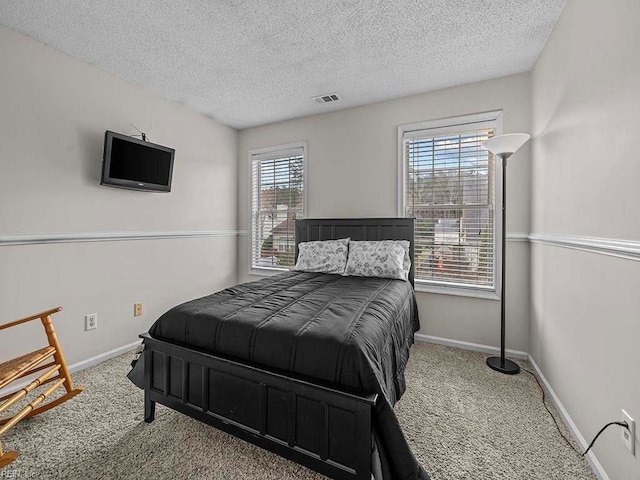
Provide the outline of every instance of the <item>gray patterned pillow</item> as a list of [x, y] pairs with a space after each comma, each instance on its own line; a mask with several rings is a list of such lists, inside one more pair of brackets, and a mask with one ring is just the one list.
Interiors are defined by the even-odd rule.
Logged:
[[300, 242], [298, 245], [298, 258], [294, 270], [310, 272], [319, 272], [326, 273], [343, 274], [347, 262], [349, 238], [344, 239], [321, 241]]
[[381, 241], [351, 241], [349, 244], [349, 254], [344, 275], [389, 278], [407, 280], [411, 265], [409, 253], [410, 241], [400, 240], [385, 240]]

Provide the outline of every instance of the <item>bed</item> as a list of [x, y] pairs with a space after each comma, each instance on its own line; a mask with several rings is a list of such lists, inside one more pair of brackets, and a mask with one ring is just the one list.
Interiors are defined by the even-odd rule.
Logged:
[[[308, 467], [331, 478], [368, 480], [373, 476], [386, 479], [429, 479], [409, 449], [392, 407], [405, 391], [404, 371], [414, 333], [419, 327], [413, 287], [413, 265], [407, 281], [291, 271], [231, 288], [175, 307], [166, 313], [143, 336], [145, 422], [153, 422], [157, 402]], [[410, 258], [413, 264], [413, 219], [385, 218], [381, 219], [309, 219], [295, 221], [296, 257], [299, 243], [314, 240], [330, 240], [349, 237], [353, 240], [410, 240]]]

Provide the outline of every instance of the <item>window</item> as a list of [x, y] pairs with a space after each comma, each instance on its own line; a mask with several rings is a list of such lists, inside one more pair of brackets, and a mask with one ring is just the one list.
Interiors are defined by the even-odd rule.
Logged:
[[496, 164], [494, 156], [481, 146], [484, 141], [498, 133], [501, 120], [500, 111], [490, 113], [404, 126], [399, 129], [401, 171], [402, 175], [400, 200], [401, 216], [415, 217], [415, 272], [416, 286], [423, 290], [445, 293], [455, 293], [492, 298], [496, 298], [497, 246], [496, 209], [500, 207], [496, 202]]
[[295, 243], [295, 219], [303, 218], [305, 198], [305, 154], [306, 146], [301, 144], [250, 151], [251, 173], [251, 203], [252, 207], [251, 240], [251, 269], [287, 269], [294, 265]]

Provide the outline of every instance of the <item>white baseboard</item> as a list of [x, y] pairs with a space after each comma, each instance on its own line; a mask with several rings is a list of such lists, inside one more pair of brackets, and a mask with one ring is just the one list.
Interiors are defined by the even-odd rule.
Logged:
[[[72, 373], [78, 372], [89, 368], [115, 357], [135, 349], [141, 342], [141, 339], [95, 356], [68, 366], [69, 372]], [[5, 389], [7, 390], [0, 391], [0, 396], [8, 395], [20, 390], [26, 386], [31, 381], [27, 379], [16, 383]]]
[[[562, 419], [569, 429], [574, 438], [582, 450], [586, 450], [588, 444], [574, 422], [547, 380], [542, 373], [534, 359], [529, 355], [528, 359], [532, 366], [536, 374], [544, 386], [559, 412]], [[593, 471], [599, 480], [609, 480], [609, 477], [602, 466], [597, 459], [592, 449], [585, 457]]]
[[70, 373], [73, 373], [84, 370], [99, 364], [112, 358], [114, 358], [120, 355], [133, 350], [141, 343], [141, 339], [136, 341], [87, 359], [73, 364], [69, 366]]
[[[414, 336], [417, 341], [442, 345], [491, 354], [500, 354], [500, 349], [496, 347], [451, 339], [416, 333]], [[506, 356], [512, 358], [525, 360], [529, 358], [528, 352], [506, 349]]]

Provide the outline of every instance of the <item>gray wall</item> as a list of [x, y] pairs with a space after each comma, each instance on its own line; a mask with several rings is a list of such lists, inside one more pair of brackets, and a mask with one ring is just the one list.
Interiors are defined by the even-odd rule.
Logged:
[[[554, 240], [553, 235], [567, 235], [560, 244], [569, 247], [594, 237], [602, 239], [625, 239], [635, 242], [636, 252], [640, 247], [640, 224], [638, 213], [640, 202], [640, 162], [638, 158], [638, 142], [640, 138], [640, 2], [633, 0], [606, 2], [595, 0], [570, 0], [533, 71], [533, 232], [540, 241]], [[590, 440], [604, 423], [620, 419], [620, 408], [626, 409], [636, 422], [640, 421], [640, 293], [640, 268], [637, 261], [605, 255], [592, 251], [581, 251], [537, 242], [532, 245], [531, 353], [584, 437]], [[636, 433], [636, 458], [632, 457], [622, 444], [619, 426], [604, 432], [595, 446], [595, 455], [612, 480], [637, 480], [640, 476], [640, 451]]]
[[[303, 141], [308, 142], [308, 159], [307, 217], [397, 216], [397, 126], [404, 124], [459, 115], [504, 109], [504, 133], [530, 130], [530, 79], [528, 73], [514, 76], [457, 87], [389, 101], [240, 131], [239, 136], [239, 227], [248, 230], [250, 221], [248, 151], [252, 149]], [[454, 296], [417, 293], [422, 324], [421, 333], [434, 336], [493, 346], [499, 346], [500, 309], [497, 301]], [[529, 245], [525, 242], [508, 242], [508, 348], [529, 351]], [[508, 212], [508, 232], [528, 233], [530, 224], [530, 167], [529, 148], [525, 147], [513, 157], [509, 167]], [[241, 279], [249, 281], [248, 236], [242, 236], [239, 243], [239, 274]]]
[[[53, 319], [69, 364], [81, 361], [134, 341], [168, 307], [236, 282], [236, 230], [237, 131], [155, 95], [10, 30], [0, 27], [0, 237], [30, 234], [51, 234], [219, 230], [224, 236], [214, 237], [41, 245], [0, 246], [0, 324], [62, 304], [64, 310]], [[176, 148], [172, 193], [167, 194], [134, 192], [99, 186], [104, 131], [108, 129], [128, 134], [136, 133], [129, 123], [150, 131], [150, 140]], [[45, 339], [36, 323], [1, 332], [0, 361], [41, 346]], [[98, 330], [84, 332], [84, 314], [98, 312]], [[133, 318], [133, 302], [144, 302], [144, 316]]]

